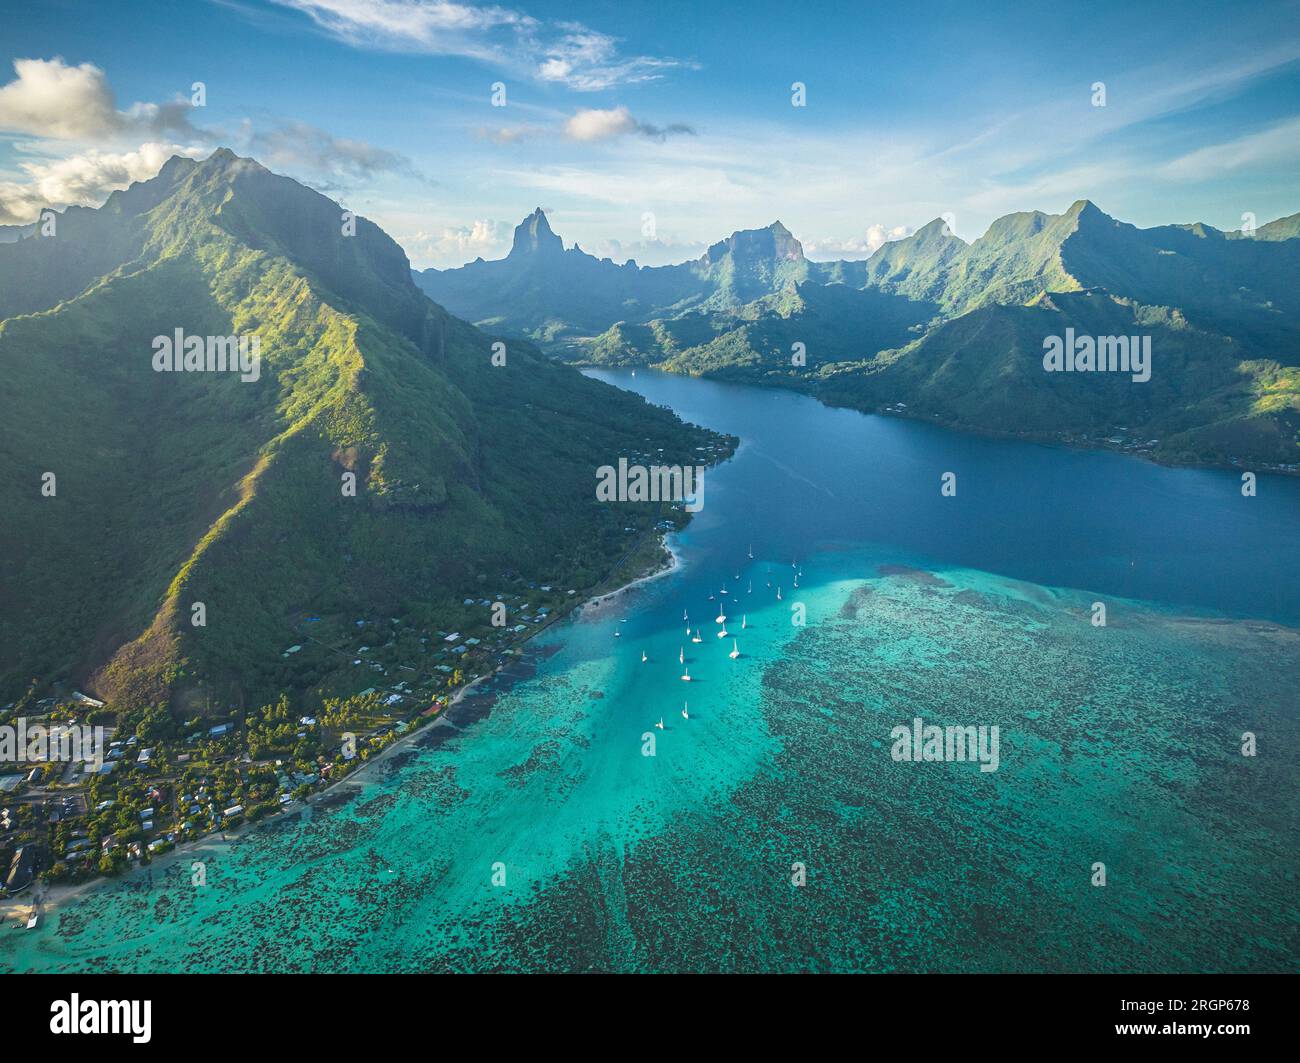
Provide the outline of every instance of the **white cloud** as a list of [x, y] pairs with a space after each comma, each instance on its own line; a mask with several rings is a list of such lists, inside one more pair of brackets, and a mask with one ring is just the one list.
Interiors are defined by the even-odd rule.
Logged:
[[599, 91], [618, 85], [655, 80], [671, 69], [693, 65], [673, 58], [622, 54], [618, 39], [580, 24], [568, 22], [547, 23], [519, 11], [495, 5], [478, 5], [440, 0], [274, 0], [278, 4], [305, 13], [321, 28], [351, 46], [471, 58], [524, 76], [565, 85], [577, 91]]
[[147, 143], [132, 152], [116, 153], [92, 150], [56, 160], [28, 160], [19, 164], [29, 179], [26, 183], [0, 181], [0, 223], [23, 223], [33, 221], [43, 207], [63, 208], [72, 205], [97, 206], [113, 191], [126, 188], [132, 183], [153, 178], [169, 158], [176, 154], [204, 155], [204, 149], [163, 143]]
[[564, 127], [566, 135], [573, 140], [586, 142], [603, 140], [634, 133], [659, 141], [665, 140], [669, 134], [693, 134], [693, 128], [680, 123], [662, 127], [639, 121], [633, 117], [626, 107], [621, 106], [610, 109], [582, 109], [567, 120]]
[[48, 138], [99, 141], [122, 135], [156, 135], [162, 133], [193, 133], [189, 118], [189, 102], [139, 103], [124, 111], [117, 110], [114, 95], [102, 70], [90, 63], [69, 67], [59, 56], [52, 59], [18, 59], [14, 61], [15, 79], [0, 88], [0, 131], [30, 134]]
[[[124, 111], [118, 109], [112, 89], [103, 71], [90, 63], [72, 67], [57, 57], [50, 59], [19, 59], [14, 62], [16, 79], [0, 87], [0, 132], [36, 135], [41, 140], [17, 143], [16, 170], [0, 176], [0, 214], [8, 221], [30, 221], [45, 206], [98, 205], [111, 192], [155, 175], [167, 158], [176, 153], [202, 157], [221, 142], [232, 143], [268, 166], [304, 176], [322, 188], [337, 188], [340, 182], [367, 181], [387, 172], [422, 178], [406, 157], [360, 140], [338, 137], [304, 122], [279, 122], [257, 129], [246, 119], [232, 136], [192, 126], [190, 102], [138, 103]], [[66, 158], [54, 158], [56, 141], [65, 141]], [[190, 142], [185, 146], [164, 140], [170, 135], [182, 135]]]
[[513, 226], [496, 220], [478, 219], [468, 226], [443, 228], [434, 232], [421, 230], [409, 235], [395, 236], [413, 262], [429, 263], [441, 268], [461, 265], [477, 257], [492, 258], [503, 257], [509, 249]]
[[572, 139], [580, 141], [602, 140], [636, 131], [637, 123], [625, 106], [612, 109], [588, 109], [580, 110], [565, 123], [565, 133]]
[[805, 242], [804, 247], [807, 257], [818, 260], [861, 259], [867, 258], [887, 242], [904, 238], [912, 233], [912, 229], [905, 225], [889, 227], [879, 224], [871, 224], [862, 236], [851, 236], [847, 238], [827, 237], [822, 239]]
[[655, 266], [681, 263], [699, 258], [707, 248], [707, 243], [683, 241], [671, 234], [663, 238], [650, 240], [622, 241], [615, 238], [605, 238], [586, 250], [598, 257], [607, 257], [617, 263], [634, 260], [641, 266]]

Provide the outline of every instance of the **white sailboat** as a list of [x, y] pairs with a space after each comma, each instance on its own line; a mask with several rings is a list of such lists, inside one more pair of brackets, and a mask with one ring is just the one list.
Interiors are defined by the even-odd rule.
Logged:
[[691, 630], [689, 623], [686, 626], [686, 634], [690, 636]]
[[680, 677], [682, 681], [691, 681], [691, 677], [689, 675], [689, 669], [687, 666], [684, 670], [684, 674]]
[[621, 637], [621, 632], [617, 629], [614, 633], [614, 637]]
[[723, 638], [728, 637], [729, 634], [724, 624], [724, 626], [718, 631], [717, 636], [719, 638]]
[[738, 640], [733, 639], [733, 649], [728, 655], [732, 660], [739, 658], [740, 654], [738, 648]]
[[683, 614], [683, 621], [687, 621], [689, 619], [688, 615], [687, 610], [684, 609]]
[[752, 594], [752, 580], [750, 580], [748, 585], [747, 594]]
[[689, 719], [688, 704], [684, 702], [684, 706], [682, 712], [682, 717], [685, 719]]
[[684, 647], [679, 649], [679, 663], [684, 664]]
[[664, 728], [664, 723], [662, 717], [654, 726], [662, 731]]
[[697, 629], [691, 640], [694, 643], [698, 643], [702, 642], [702, 638], [700, 634], [699, 629]]
[[648, 657], [645, 651], [643, 650], [641, 659], [642, 663], [646, 663], [648, 661]]
[[747, 628], [747, 620], [746, 616], [742, 613], [742, 630]]
[[753, 560], [752, 543], [748, 547], [748, 558]]
[[776, 596], [776, 600], [782, 600], [781, 588], [778, 585]]
[[721, 613], [715, 618], [715, 622], [719, 624], [725, 623], [726, 618], [725, 614]]
[[730, 593], [725, 586], [721, 588], [720, 593], [722, 595], [726, 595]]

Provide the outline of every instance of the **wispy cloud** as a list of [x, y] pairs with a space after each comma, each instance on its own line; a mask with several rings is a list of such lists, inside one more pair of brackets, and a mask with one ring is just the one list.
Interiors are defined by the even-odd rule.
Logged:
[[495, 5], [476, 5], [443, 0], [273, 0], [280, 5], [306, 14], [320, 28], [347, 44], [358, 47], [470, 58], [516, 75], [588, 92], [655, 80], [673, 69], [695, 65], [675, 58], [624, 53], [618, 38], [575, 22], [546, 22], [519, 11]]
[[1165, 177], [1193, 180], [1216, 176], [1233, 170], [1266, 168], [1273, 166], [1300, 167], [1300, 119], [1291, 119], [1277, 124], [1267, 129], [1197, 149], [1172, 160], [1160, 167], [1160, 174]]
[[250, 121], [245, 121], [241, 141], [242, 147], [269, 168], [314, 177], [326, 177], [342, 181], [365, 181], [386, 173], [395, 173], [424, 179], [406, 156], [360, 140], [338, 137], [321, 128], [302, 122], [280, 122], [263, 129], [255, 129]]

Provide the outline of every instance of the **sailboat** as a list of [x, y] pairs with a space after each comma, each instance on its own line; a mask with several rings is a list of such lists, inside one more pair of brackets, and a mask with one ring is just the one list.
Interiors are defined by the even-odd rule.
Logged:
[[689, 669], [687, 666], [684, 670], [684, 674], [680, 677], [682, 681], [691, 681], [691, 677], [689, 675]]
[[798, 575], [796, 575], [794, 579], [794, 586], [797, 590], [798, 586]]
[[695, 633], [692, 637], [692, 643], [698, 643], [702, 642], [702, 639], [698, 627]]
[[689, 619], [687, 610], [684, 609], [683, 614], [683, 621], [687, 621]]
[[616, 629], [614, 633], [614, 637], [621, 637], [621, 633], [620, 631]]
[[664, 723], [662, 717], [654, 726], [662, 731], [664, 728]]
[[740, 657], [740, 654], [738, 648], [738, 641], [733, 638], [733, 650], [729, 653], [729, 657], [734, 660]]
[[742, 613], [742, 629], [747, 629], [747, 620], [746, 616]]
[[778, 585], [776, 596], [776, 600], [782, 600], [781, 588]]
[[689, 623], [686, 626], [686, 634], [689, 635], [691, 631], [691, 629]]
[[727, 637], [729, 633], [724, 625], [717, 634], [717, 638], [723, 638]]
[[748, 558], [753, 560], [752, 543], [748, 547]]
[[750, 580], [748, 585], [747, 594], [752, 594], [752, 580]]
[[720, 591], [720, 594], [725, 595], [727, 595], [729, 592], [725, 586], [723, 586]]
[[685, 719], [689, 719], [688, 704], [684, 702], [684, 706], [682, 712], [682, 717]]
[[641, 659], [642, 663], [646, 663], [648, 661], [648, 657], [645, 651], [643, 650]]
[[725, 623], [726, 618], [725, 614], [721, 613], [715, 618], [715, 622], [721, 624]]
[[684, 664], [684, 647], [679, 649], [679, 663]]

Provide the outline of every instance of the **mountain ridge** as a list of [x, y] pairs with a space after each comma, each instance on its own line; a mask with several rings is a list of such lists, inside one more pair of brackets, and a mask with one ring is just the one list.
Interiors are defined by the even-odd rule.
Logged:
[[[496, 328], [533, 338], [554, 356], [580, 364], [647, 365], [676, 371], [797, 387], [868, 410], [898, 404], [917, 413], [920, 377], [882, 368], [900, 358], [924, 366], [952, 341], [988, 332], [946, 328], [928, 344], [917, 341], [946, 324], [989, 307], [1055, 307], [1063, 330], [1088, 304], [1052, 296], [1093, 292], [1135, 307], [1133, 321], [1178, 321], [1195, 328], [1162, 331], [1171, 367], [1190, 357], [1220, 360], [1194, 379], [1212, 389], [1221, 407], [1188, 390], [1165, 397], [1175, 407], [1199, 409], [1207, 423], [1171, 432], [1163, 415], [1147, 417], [1149, 435], [1163, 437], [1154, 452], [1169, 461], [1222, 463], [1247, 458], [1283, 466], [1296, 463], [1295, 413], [1300, 337], [1300, 214], [1275, 220], [1255, 229], [1256, 239], [1199, 225], [1140, 228], [1120, 221], [1083, 197], [1059, 214], [1027, 211], [1004, 215], [968, 245], [941, 218], [878, 248], [866, 260], [818, 262], [807, 259], [798, 240], [780, 222], [731, 234], [696, 259], [673, 266], [631, 268], [571, 251], [506, 289], [504, 260], [473, 263], [472, 295], [462, 304], [454, 270], [416, 274], [422, 289], [472, 318], [481, 313]], [[984, 410], [938, 402], [933, 417], [986, 432], [1012, 430], [997, 394], [980, 387]], [[1089, 384], [1078, 392], [1089, 425], [1070, 428], [1071, 437], [1109, 438], [1123, 421], [1089, 398]], [[1042, 315], [983, 315], [978, 321], [1002, 322], [1008, 339], [1028, 322], [1048, 322]], [[1002, 361], [987, 350], [984, 355], [1014, 377], [1043, 370], [1027, 360]], [[945, 356], [930, 366], [937, 379], [952, 379]], [[862, 377], [853, 387], [829, 368], [837, 365]], [[580, 311], [570, 309], [577, 295], [551, 297], [555, 290], [582, 293]], [[904, 390], [886, 397], [882, 388], [895, 383]], [[566, 272], [574, 261], [582, 262], [582, 276]], [[1244, 391], [1231, 373], [1253, 382]], [[1031, 385], [1026, 398], [1047, 395]]]
[[[294, 692], [347, 691], [366, 682], [346, 661], [325, 651], [289, 657], [282, 648], [301, 639], [294, 617], [315, 613], [342, 632], [356, 614], [398, 617], [413, 625], [486, 623], [466, 616], [460, 599], [506, 569], [576, 588], [592, 586], [627, 552], [627, 526], [643, 534], [662, 513], [595, 502], [592, 469], [653, 440], [683, 463], [720, 438], [544, 357], [527, 343], [511, 342], [505, 366], [492, 364], [494, 338], [447, 313], [415, 288], [404, 251], [376, 225], [360, 217], [349, 235], [338, 203], [228, 151], [200, 162], [173, 159], [155, 179], [132, 186], [97, 211], [74, 210], [59, 217], [57, 236], [0, 245], [0, 292], [22, 286], [29, 308], [0, 318], [0, 394], [8, 414], [0, 456], [15, 473], [0, 491], [7, 518], [0, 530], [0, 635], [7, 648], [0, 691], [9, 702], [32, 686], [75, 685], [117, 705], [165, 705], [182, 714]], [[177, 329], [193, 336], [259, 335], [261, 370], [253, 383], [229, 373], [153, 371], [151, 343]], [[195, 603], [205, 606], [205, 624], [191, 622]], [[39, 491], [47, 473], [55, 475], [53, 495]]]

